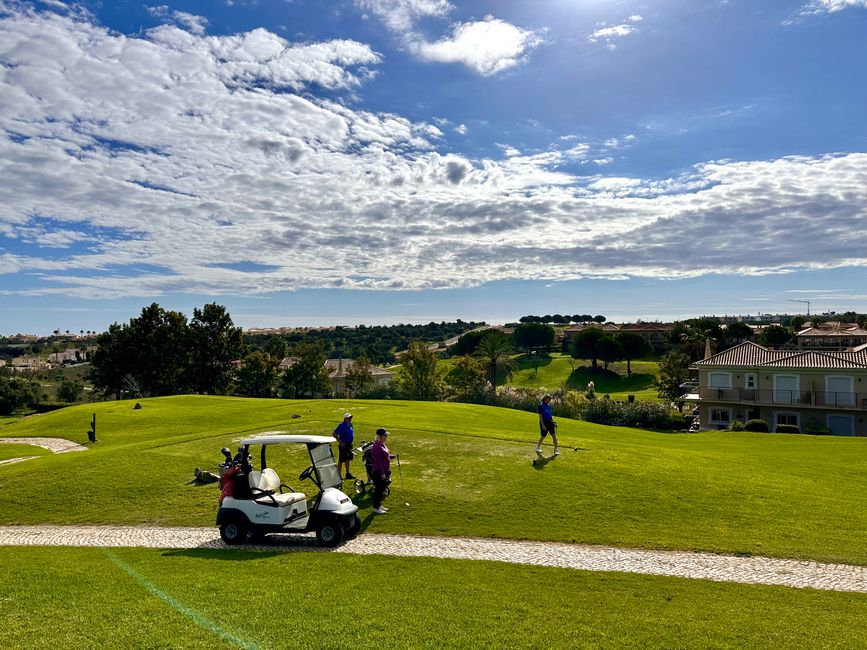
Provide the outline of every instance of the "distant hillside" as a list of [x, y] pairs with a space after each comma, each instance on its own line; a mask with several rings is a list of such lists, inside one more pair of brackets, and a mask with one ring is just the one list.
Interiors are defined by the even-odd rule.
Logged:
[[311, 342], [320, 342], [329, 358], [356, 358], [363, 353], [376, 365], [390, 364], [396, 361], [394, 352], [407, 349], [411, 342], [418, 341], [432, 343], [452, 338], [485, 324], [484, 322], [465, 322], [459, 319], [454, 322], [433, 322], [423, 325], [400, 324], [389, 326], [370, 326], [344, 327], [299, 329], [283, 334], [260, 333], [253, 334], [245, 333], [245, 341], [254, 349], [265, 346], [269, 339], [279, 335], [291, 344], [305, 340]]

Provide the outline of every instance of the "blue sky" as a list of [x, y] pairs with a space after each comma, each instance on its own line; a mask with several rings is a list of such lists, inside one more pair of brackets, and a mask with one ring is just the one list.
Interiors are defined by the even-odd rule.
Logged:
[[813, 311], [867, 311], [867, 0], [652, 2], [553, 0], [291, 0], [180, 2], [0, 2], [0, 333], [98, 330], [133, 317], [150, 301], [191, 315], [193, 307], [216, 300], [244, 327], [466, 320], [508, 321], [529, 313], [600, 313], [618, 320], [679, 318], [689, 315], [801, 311], [809, 299]]

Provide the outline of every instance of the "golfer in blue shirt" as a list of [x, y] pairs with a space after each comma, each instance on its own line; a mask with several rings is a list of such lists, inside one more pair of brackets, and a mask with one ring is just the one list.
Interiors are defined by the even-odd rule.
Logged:
[[554, 446], [554, 456], [559, 456], [558, 442], [556, 434], [556, 424], [553, 419], [553, 410], [551, 404], [552, 396], [546, 393], [538, 407], [540, 430], [540, 437], [537, 444], [536, 453], [542, 454], [542, 444], [546, 436], [550, 433]]
[[334, 437], [338, 440], [338, 473], [340, 470], [341, 466], [345, 466], [345, 480], [351, 480], [355, 478], [350, 472], [350, 464], [353, 457], [352, 445], [354, 440], [354, 428], [352, 422], [352, 414], [348, 412], [343, 415], [343, 421], [337, 426], [333, 432]]

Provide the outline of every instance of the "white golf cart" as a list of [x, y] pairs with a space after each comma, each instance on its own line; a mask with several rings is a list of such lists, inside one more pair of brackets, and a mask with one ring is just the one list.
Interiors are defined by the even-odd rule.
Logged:
[[[324, 546], [337, 546], [343, 539], [353, 537], [360, 531], [361, 521], [357, 513], [358, 507], [341, 491], [342, 481], [330, 446], [336, 440], [329, 436], [265, 434], [242, 441], [234, 462], [240, 466], [229, 480], [234, 482], [232, 495], [225, 497], [218, 510], [216, 522], [220, 529], [221, 538], [228, 544], [244, 543], [248, 533], [259, 536], [269, 533], [304, 533], [315, 531], [318, 542]], [[306, 495], [283, 483], [274, 470], [268, 466], [266, 456], [268, 448], [276, 445], [306, 445], [311, 464], [300, 474], [299, 481], [310, 479], [318, 489], [318, 494], [308, 503]], [[251, 465], [251, 448], [260, 447], [258, 472]]]

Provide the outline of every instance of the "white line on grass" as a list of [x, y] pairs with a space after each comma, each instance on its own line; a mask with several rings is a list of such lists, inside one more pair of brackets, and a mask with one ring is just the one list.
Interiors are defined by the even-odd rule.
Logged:
[[143, 587], [154, 596], [165, 602], [177, 612], [193, 621], [198, 625], [237, 646], [246, 650], [260, 650], [256, 644], [239, 638], [221, 627], [200, 613], [188, 607], [155, 585], [140, 574], [131, 566], [119, 558], [111, 551], [107, 549], [102, 549], [112, 562], [126, 573], [138, 584]]

